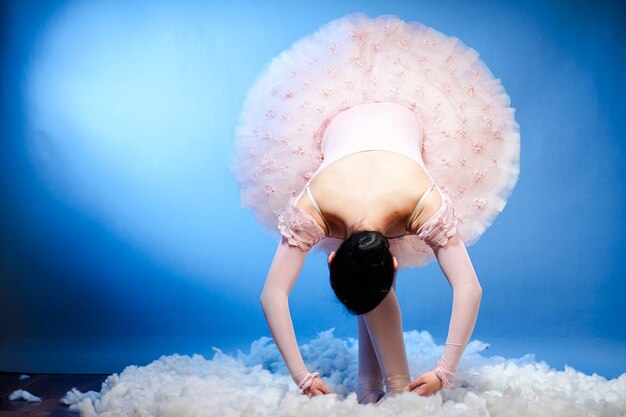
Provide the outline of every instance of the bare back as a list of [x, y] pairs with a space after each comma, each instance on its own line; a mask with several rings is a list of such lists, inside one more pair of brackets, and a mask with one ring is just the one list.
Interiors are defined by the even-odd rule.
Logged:
[[[387, 236], [397, 236], [406, 233], [406, 224], [421, 196], [430, 188], [431, 180], [421, 166], [411, 159], [398, 153], [386, 151], [373, 150], [355, 153], [339, 159], [320, 171], [310, 183], [310, 188], [325, 218], [331, 226], [334, 236], [346, 238], [349, 227], [355, 227], [359, 230], [378, 230]], [[432, 192], [426, 198], [410, 227], [410, 231], [414, 232], [433, 216], [442, 203], [440, 193]], [[315, 210], [310, 200], [306, 196], [298, 201], [299, 208], [316, 220], [321, 227], [325, 229], [324, 221]]]

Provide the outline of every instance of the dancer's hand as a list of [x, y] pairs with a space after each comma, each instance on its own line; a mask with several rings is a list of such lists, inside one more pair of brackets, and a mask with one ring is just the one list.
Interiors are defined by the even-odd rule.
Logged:
[[328, 394], [332, 393], [331, 391], [322, 380], [320, 377], [314, 377], [312, 383], [310, 386], [304, 390], [304, 394], [310, 396], [314, 396]]
[[415, 392], [422, 396], [429, 396], [439, 391], [442, 387], [442, 382], [436, 374], [434, 370], [423, 373], [420, 377], [419, 377], [412, 382], [407, 385], [404, 390], [407, 391]]

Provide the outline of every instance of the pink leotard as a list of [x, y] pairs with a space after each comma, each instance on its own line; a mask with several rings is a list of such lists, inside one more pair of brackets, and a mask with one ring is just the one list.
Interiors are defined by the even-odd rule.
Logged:
[[359, 151], [376, 150], [385, 150], [399, 153], [416, 161], [432, 179], [425, 166], [421, 155], [423, 132], [416, 114], [404, 106], [391, 102], [373, 102], [352, 107], [341, 112], [332, 119], [322, 134], [321, 148], [324, 159], [316, 171], [313, 177], [335, 161]]
[[321, 134], [322, 138], [321, 148], [324, 159], [308, 181], [296, 201], [306, 192], [313, 206], [324, 222], [329, 233], [327, 237], [334, 237], [330, 226], [324, 217], [309, 187], [309, 183], [322, 171], [328, 166], [341, 159], [354, 153], [372, 150], [383, 150], [398, 153], [410, 158], [419, 164], [431, 180], [432, 185], [420, 198], [407, 223], [407, 231], [424, 200], [436, 185], [432, 176], [428, 173], [421, 156], [421, 151], [423, 134], [421, 126], [415, 114], [405, 107], [394, 102], [375, 102], [356, 106], [343, 111], [336, 115]]
[[[406, 107], [393, 103], [382, 102], [359, 105], [340, 112], [327, 126], [323, 136], [322, 146], [324, 160], [309, 181], [330, 164], [350, 154], [368, 150], [386, 150], [406, 155], [422, 166], [433, 183], [428, 192], [434, 187], [442, 194], [442, 203], [436, 214], [417, 230], [417, 236], [432, 248], [442, 270], [453, 290], [453, 304], [448, 336], [442, 358], [436, 362], [435, 372], [445, 387], [450, 386], [462, 354], [468, 342], [476, 322], [482, 291], [465, 246], [455, 227], [454, 212], [450, 199], [436, 187], [421, 158], [422, 130], [417, 117]], [[306, 368], [299, 351], [289, 312], [288, 295], [299, 274], [308, 250], [325, 236], [323, 228], [300, 210], [295, 203], [305, 191], [319, 214], [324, 218], [307, 184], [302, 191], [278, 217], [278, 227], [284, 238], [277, 251], [266, 281], [261, 298], [263, 309], [273, 337], [295, 383], [303, 389], [314, 377]], [[401, 315], [395, 292], [391, 292], [378, 307], [359, 318], [359, 402], [376, 401], [381, 398], [383, 380], [388, 394], [401, 392], [410, 380], [402, 336]], [[412, 215], [424, 200], [422, 196]], [[368, 331], [362, 332], [361, 325]], [[327, 224], [330, 236], [332, 232]]]
[[[414, 113], [404, 106], [391, 102], [375, 102], [355, 106], [342, 111], [329, 121], [321, 135], [322, 139], [321, 147], [324, 159], [320, 165], [307, 182], [300, 194], [290, 201], [287, 208], [278, 216], [278, 228], [291, 244], [303, 250], [308, 250], [323, 237], [334, 237], [330, 226], [324, 217], [309, 187], [310, 182], [323, 170], [331, 164], [354, 153], [372, 150], [384, 150], [404, 155], [419, 164], [430, 179], [431, 187], [421, 196], [406, 224], [408, 233], [409, 227], [429, 193], [435, 188], [440, 193], [443, 203], [438, 212], [415, 233], [431, 246], [443, 246], [449, 237], [456, 232], [456, 222], [451, 202], [448, 196], [439, 189], [424, 164], [421, 153], [423, 134], [419, 120]], [[323, 229], [300, 211], [296, 204], [305, 192], [330, 233], [326, 236]], [[401, 235], [387, 238], [403, 237]]]

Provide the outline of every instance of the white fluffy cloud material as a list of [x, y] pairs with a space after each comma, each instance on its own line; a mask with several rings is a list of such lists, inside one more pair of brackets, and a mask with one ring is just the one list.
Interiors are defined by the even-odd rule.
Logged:
[[[354, 338], [336, 339], [332, 329], [321, 333], [309, 343], [300, 348], [310, 370], [318, 371], [335, 394], [310, 398], [298, 393], [272, 340], [264, 337], [253, 342], [248, 353], [240, 352], [235, 356], [225, 354], [215, 347], [212, 360], [197, 354], [190, 356], [176, 354], [162, 357], [143, 367], [130, 365], [119, 374], [110, 375], [103, 384], [100, 392], [91, 391], [82, 393], [74, 388], [61, 400], [84, 417], [149, 416], [155, 417], [264, 416], [347, 416], [426, 416], [430, 417], [543, 416], [557, 417], [598, 416], [626, 416], [626, 373], [610, 381], [596, 374], [586, 375], [568, 366], [562, 371], [555, 370], [544, 362], [537, 362], [531, 353], [513, 360], [498, 356], [487, 357], [480, 354], [490, 345], [476, 340], [470, 342], [461, 361], [453, 386], [429, 397], [422, 397], [414, 393], [406, 393], [386, 399], [378, 404], [361, 405], [356, 402], [357, 342]], [[429, 332], [404, 332], [412, 379], [430, 369], [443, 350], [443, 346], [435, 344]]]
[[42, 401], [42, 399], [41, 398], [36, 396], [25, 390], [20, 389], [14, 391], [9, 395], [8, 399], [11, 400], [17, 400], [21, 399], [30, 402], [35, 402]]

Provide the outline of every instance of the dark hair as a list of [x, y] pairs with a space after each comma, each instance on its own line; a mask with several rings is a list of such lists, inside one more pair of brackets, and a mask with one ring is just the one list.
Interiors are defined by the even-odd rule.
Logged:
[[334, 258], [329, 266], [330, 272], [330, 283], [337, 297], [351, 314], [357, 315], [364, 314], [372, 310], [382, 302], [392, 286], [394, 275], [393, 259], [389, 249], [389, 242], [381, 233], [373, 231], [360, 231], [352, 234], [344, 240], [337, 250]]

